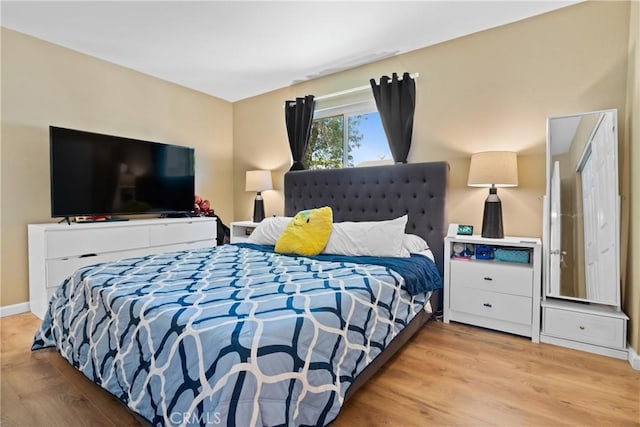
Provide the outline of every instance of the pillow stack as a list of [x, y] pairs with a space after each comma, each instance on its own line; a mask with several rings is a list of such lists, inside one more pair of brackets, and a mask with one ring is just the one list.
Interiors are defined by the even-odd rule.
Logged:
[[419, 236], [405, 233], [408, 216], [406, 215], [391, 220], [377, 221], [347, 222], [332, 223], [332, 212], [330, 207], [322, 208], [299, 212], [295, 217], [272, 217], [264, 219], [249, 237], [248, 242], [263, 245], [275, 245], [275, 252], [308, 256], [320, 254], [332, 254], [352, 256], [397, 257], [409, 257], [411, 253], [420, 253], [428, 249], [427, 243]]

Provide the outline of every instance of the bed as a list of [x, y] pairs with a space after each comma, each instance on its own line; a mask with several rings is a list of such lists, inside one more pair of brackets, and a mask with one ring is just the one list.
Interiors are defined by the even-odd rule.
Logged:
[[[147, 256], [81, 268], [58, 289], [34, 341], [33, 350], [54, 346], [72, 365], [152, 425], [326, 425], [335, 419], [343, 403], [423, 325], [433, 310], [439, 294], [437, 283], [418, 280], [426, 288], [411, 295], [407, 290], [410, 275], [403, 273], [403, 266], [326, 256], [304, 257], [277, 254], [272, 248], [246, 244]], [[381, 221], [408, 215], [406, 230], [427, 240], [435, 262], [418, 255], [419, 262], [442, 274], [443, 239], [446, 232], [446, 200], [448, 164], [436, 162], [321, 171], [298, 171], [285, 174], [285, 215], [321, 206], [332, 207], [334, 221]]]

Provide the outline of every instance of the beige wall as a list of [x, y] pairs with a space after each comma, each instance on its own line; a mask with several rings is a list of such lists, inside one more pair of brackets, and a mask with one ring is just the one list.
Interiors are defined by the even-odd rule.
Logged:
[[623, 238], [629, 235], [629, 244], [627, 278], [624, 291], [625, 297], [624, 310], [630, 316], [628, 340], [636, 353], [640, 354], [640, 203], [640, 2], [635, 1], [631, 3], [629, 29], [629, 50], [627, 100], [627, 114], [625, 118], [625, 122], [628, 138], [628, 161], [625, 170], [625, 176], [630, 178], [627, 194], [630, 207], [629, 214], [631, 220], [629, 233], [623, 233]]
[[233, 217], [233, 192], [232, 105], [225, 101], [173, 84], [3, 28], [2, 41], [1, 206], [1, 265], [0, 306], [28, 301], [27, 223], [52, 221], [50, 217], [48, 127], [54, 125], [196, 147], [196, 192], [210, 199], [215, 209], [224, 219]]

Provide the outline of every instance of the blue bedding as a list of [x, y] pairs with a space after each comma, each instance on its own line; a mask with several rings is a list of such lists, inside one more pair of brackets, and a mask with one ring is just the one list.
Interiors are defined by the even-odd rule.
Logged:
[[153, 425], [326, 425], [337, 416], [347, 390], [357, 376], [427, 303], [428, 293], [408, 294], [400, 272], [388, 266], [282, 255], [246, 245], [225, 245], [220, 247], [134, 258], [82, 268], [64, 282], [53, 297], [42, 325], [35, 337], [32, 349], [54, 347], [75, 367]]
[[[321, 254], [316, 256], [311, 256], [310, 258], [321, 261], [339, 262], [363, 264], [373, 264], [387, 267], [401, 274], [404, 280], [404, 285], [407, 291], [412, 295], [417, 295], [443, 288], [443, 280], [434, 262], [425, 256], [418, 254], [411, 254], [409, 258], [389, 257], [352, 256], [329, 254]], [[275, 252], [274, 246], [253, 244], [249, 243], [237, 243], [238, 246], [256, 249], [267, 252]]]

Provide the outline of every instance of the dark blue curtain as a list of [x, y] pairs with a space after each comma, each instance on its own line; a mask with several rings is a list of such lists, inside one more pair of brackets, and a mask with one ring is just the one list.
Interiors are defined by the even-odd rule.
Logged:
[[293, 164], [290, 170], [304, 170], [305, 166], [302, 162], [307, 148], [310, 136], [315, 105], [314, 95], [308, 95], [303, 98], [297, 98], [294, 100], [289, 100], [285, 101], [285, 119], [290, 147], [293, 159]]
[[387, 76], [382, 76], [378, 85], [374, 78], [370, 81], [377, 107], [394, 161], [398, 163], [406, 163], [411, 144], [416, 96], [416, 88], [414, 79], [405, 71], [401, 80], [395, 72], [391, 79]]

